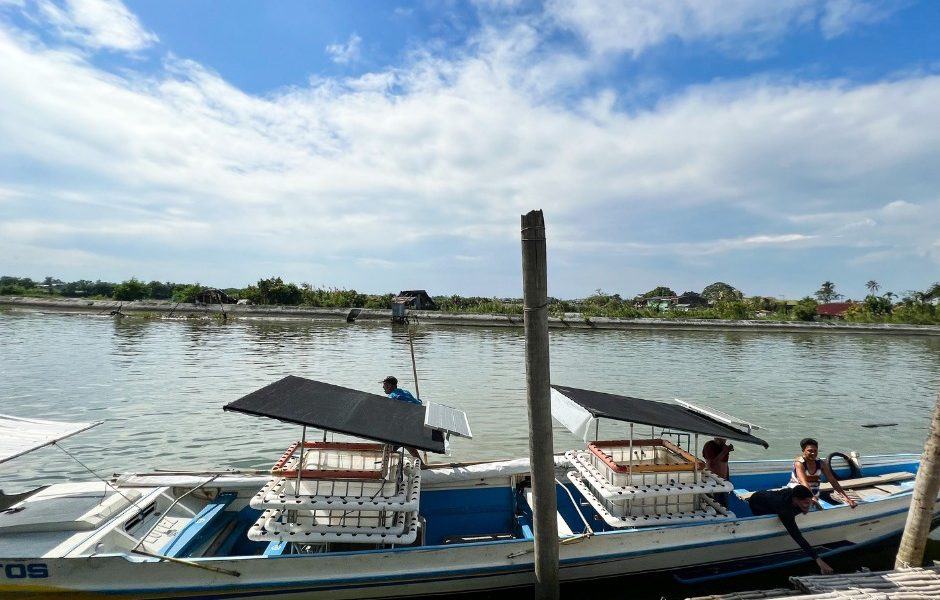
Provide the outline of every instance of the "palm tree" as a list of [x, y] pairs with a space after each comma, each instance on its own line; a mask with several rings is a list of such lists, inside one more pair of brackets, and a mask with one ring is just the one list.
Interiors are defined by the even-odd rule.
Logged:
[[873, 297], [881, 287], [876, 280], [870, 280], [865, 284], [870, 293]]
[[940, 298], [940, 282], [935, 282], [929, 289], [925, 291], [925, 296], [929, 299]]
[[826, 281], [822, 283], [820, 290], [815, 291], [815, 295], [818, 300], [823, 303], [828, 303], [841, 296], [835, 292], [835, 285], [830, 281]]

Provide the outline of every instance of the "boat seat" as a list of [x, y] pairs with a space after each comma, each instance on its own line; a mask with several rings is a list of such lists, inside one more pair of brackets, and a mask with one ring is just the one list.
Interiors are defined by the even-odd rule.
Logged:
[[190, 556], [201, 546], [236, 518], [236, 514], [225, 510], [238, 495], [234, 492], [221, 493], [214, 501], [209, 503], [196, 515], [189, 522], [159, 553], [165, 556], [178, 558]]
[[[558, 535], [560, 537], [574, 536], [574, 533], [561, 513], [556, 512], [556, 516]], [[525, 494], [525, 499], [531, 509], [533, 506], [533, 493], [531, 488], [527, 488]]]

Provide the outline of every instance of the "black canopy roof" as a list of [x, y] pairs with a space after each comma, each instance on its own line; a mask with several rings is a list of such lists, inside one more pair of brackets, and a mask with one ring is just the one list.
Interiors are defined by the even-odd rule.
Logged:
[[425, 407], [377, 395], [294, 376], [288, 376], [224, 406], [224, 410], [262, 416], [387, 443], [441, 453], [445, 451], [443, 435], [424, 426]]
[[596, 417], [610, 418], [615, 420], [655, 426], [735, 440], [760, 445], [767, 449], [768, 443], [757, 437], [678, 405], [646, 400], [630, 397], [556, 385], [552, 385], [553, 388], [579, 405]]

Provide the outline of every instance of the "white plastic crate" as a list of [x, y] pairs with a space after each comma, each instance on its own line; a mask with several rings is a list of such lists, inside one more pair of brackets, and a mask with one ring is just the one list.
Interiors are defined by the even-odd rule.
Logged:
[[614, 486], [636, 486], [669, 485], [693, 483], [699, 479], [705, 465], [694, 457], [666, 440], [658, 439], [651, 440], [617, 441], [600, 441], [589, 444], [588, 451], [593, 466]]

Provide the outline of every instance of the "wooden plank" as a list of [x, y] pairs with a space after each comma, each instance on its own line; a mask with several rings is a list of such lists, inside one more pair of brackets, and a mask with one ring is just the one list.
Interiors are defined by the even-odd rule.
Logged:
[[[909, 472], [897, 472], [871, 477], [864, 477], [853, 479], [840, 480], [841, 486], [845, 489], [855, 488], [872, 487], [877, 485], [912, 479], [916, 476]], [[820, 491], [826, 492], [832, 490], [831, 484], [827, 482], [820, 485]]]

